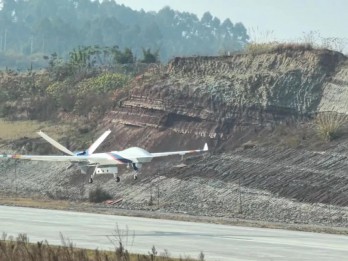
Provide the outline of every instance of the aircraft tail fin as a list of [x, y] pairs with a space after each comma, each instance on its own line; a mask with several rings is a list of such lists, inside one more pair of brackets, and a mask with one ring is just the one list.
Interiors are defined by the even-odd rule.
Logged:
[[69, 155], [74, 156], [75, 154], [65, 147], [47, 135], [41, 131], [37, 132], [39, 135], [53, 146], [60, 150], [61, 151]]
[[105, 139], [111, 132], [111, 130], [109, 129], [100, 136], [88, 149], [87, 152], [88, 155], [93, 154], [93, 153]]

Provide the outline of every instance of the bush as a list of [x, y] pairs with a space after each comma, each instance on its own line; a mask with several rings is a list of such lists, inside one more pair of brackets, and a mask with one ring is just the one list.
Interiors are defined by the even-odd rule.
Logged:
[[77, 89], [77, 94], [78, 96], [82, 96], [91, 91], [97, 94], [109, 93], [107, 92], [112, 91], [113, 91], [117, 89], [125, 87], [128, 83], [130, 79], [130, 77], [126, 75], [117, 73], [112, 73], [106, 72], [108, 73], [103, 73], [99, 75], [96, 77], [85, 80], [80, 82], [77, 86], [78, 90]]
[[317, 132], [320, 137], [327, 141], [330, 141], [338, 137], [341, 127], [347, 123], [347, 115], [338, 113], [336, 112], [321, 112], [316, 116], [315, 121], [315, 127]]
[[159, 60], [159, 50], [153, 52], [152, 53], [150, 48], [146, 49], [143, 48], [142, 50], [143, 52], [143, 60], [142, 58], [141, 62], [146, 63], [157, 63]]
[[123, 53], [119, 51], [115, 52], [114, 57], [115, 61], [120, 64], [130, 64], [134, 63], [136, 59], [135, 58], [131, 50], [132, 49], [126, 48], [125, 49]]
[[98, 187], [95, 189], [90, 191], [89, 194], [89, 201], [95, 203], [99, 203], [107, 200], [112, 199], [111, 193], [110, 195], [107, 191], [106, 191], [100, 187]]

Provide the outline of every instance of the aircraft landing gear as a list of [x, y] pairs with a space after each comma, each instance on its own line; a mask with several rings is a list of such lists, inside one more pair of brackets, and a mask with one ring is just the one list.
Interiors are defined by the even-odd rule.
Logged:
[[141, 163], [132, 163], [131, 165], [134, 171], [133, 179], [136, 180], [138, 179], [138, 172], [140, 169], [142, 165]]
[[94, 171], [93, 172], [91, 176], [90, 177], [89, 182], [90, 184], [93, 183], [93, 179], [96, 174], [96, 172], [98, 165], [95, 165]]
[[116, 174], [114, 174], [115, 181], [118, 183], [119, 181], [120, 183], [120, 177]]

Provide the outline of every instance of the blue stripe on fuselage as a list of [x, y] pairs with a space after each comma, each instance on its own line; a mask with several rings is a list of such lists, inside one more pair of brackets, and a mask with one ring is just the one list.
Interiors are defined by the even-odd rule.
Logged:
[[108, 153], [115, 159], [122, 162], [123, 163], [127, 164], [128, 163], [132, 163], [132, 161], [125, 158], [115, 153], [110, 153], [112, 152]]

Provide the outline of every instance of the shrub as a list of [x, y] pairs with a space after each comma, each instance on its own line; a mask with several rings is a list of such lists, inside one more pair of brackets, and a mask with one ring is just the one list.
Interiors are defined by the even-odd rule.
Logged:
[[93, 92], [97, 94], [107, 93], [107, 92], [115, 90], [119, 88], [122, 88], [126, 86], [130, 79], [130, 77], [126, 75], [117, 73], [105, 73], [101, 74], [96, 77], [80, 82], [77, 87], [78, 87], [78, 96], [82, 96], [87, 93], [92, 91]]
[[153, 52], [152, 52], [150, 48], [146, 49], [143, 48], [142, 50], [143, 52], [143, 60], [142, 58], [141, 62], [146, 63], [157, 63], [159, 60], [159, 50], [157, 50]]
[[110, 195], [106, 190], [105, 190], [100, 187], [98, 187], [95, 189], [90, 191], [89, 194], [89, 201], [95, 203], [99, 203], [107, 200], [112, 199], [111, 193]]
[[114, 57], [115, 61], [120, 64], [129, 64], [134, 63], [136, 59], [135, 58], [131, 49], [127, 48], [125, 48], [124, 52], [119, 51], [115, 52]]
[[317, 132], [320, 137], [327, 141], [330, 141], [338, 137], [339, 135], [340, 128], [347, 122], [347, 115], [335, 112], [321, 112], [316, 116], [315, 121], [315, 127]]

